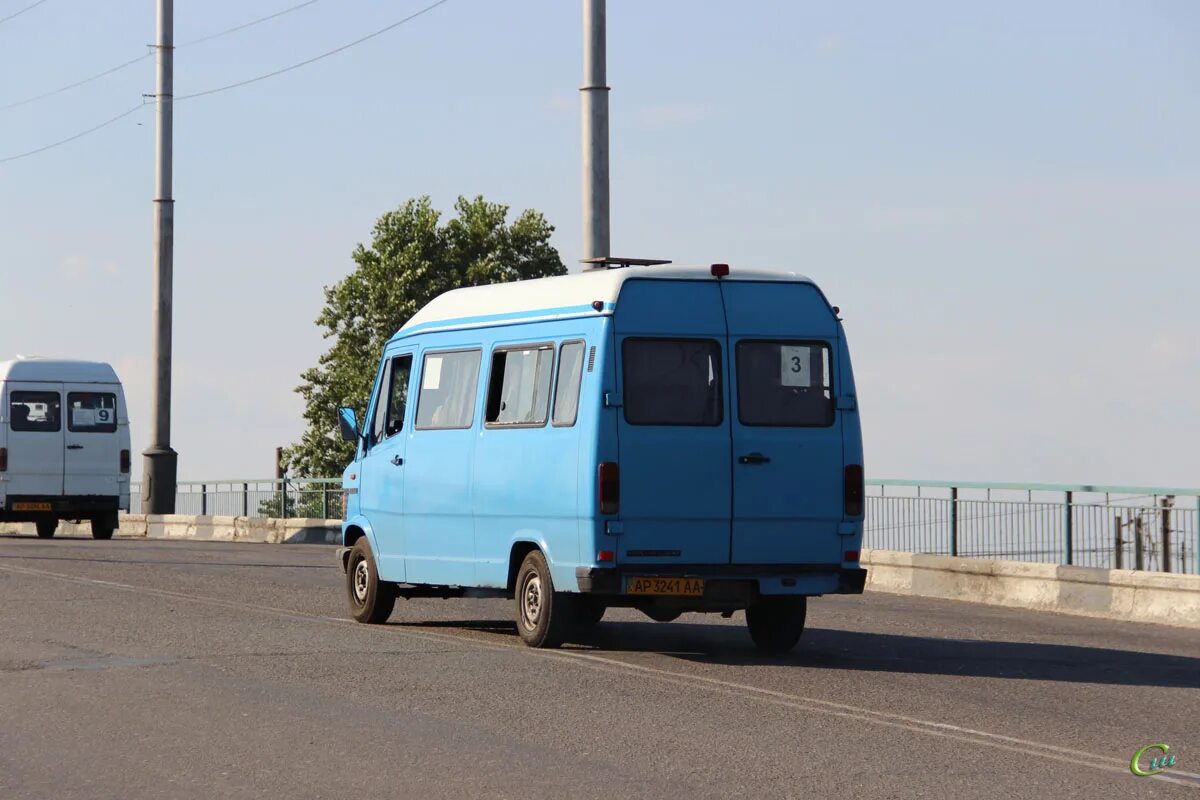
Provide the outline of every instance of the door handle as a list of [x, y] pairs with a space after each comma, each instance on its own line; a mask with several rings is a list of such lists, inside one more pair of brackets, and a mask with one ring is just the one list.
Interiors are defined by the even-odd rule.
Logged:
[[743, 455], [738, 458], [738, 463], [745, 465], [770, 463], [770, 458], [760, 453], [755, 452], [749, 454]]
[[401, 466], [404, 462], [403, 458], [398, 455], [396, 455], [391, 459], [391, 463], [396, 466]]
[[76, 450], [83, 449], [83, 445], [76, 444], [67, 445], [66, 449], [71, 450]]

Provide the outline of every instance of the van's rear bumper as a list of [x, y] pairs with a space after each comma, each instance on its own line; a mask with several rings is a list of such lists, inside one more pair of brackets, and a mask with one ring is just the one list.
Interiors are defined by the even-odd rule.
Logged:
[[662, 564], [606, 568], [594, 567], [578, 567], [575, 572], [580, 593], [618, 595], [624, 592], [626, 578], [631, 576], [686, 577], [701, 578], [713, 585], [719, 585], [723, 580], [744, 583], [748, 581], [769, 582], [775, 586], [792, 578], [798, 583], [814, 577], [835, 578], [837, 587], [821, 593], [848, 594], [860, 594], [864, 591], [867, 569], [833, 564], [704, 565]]

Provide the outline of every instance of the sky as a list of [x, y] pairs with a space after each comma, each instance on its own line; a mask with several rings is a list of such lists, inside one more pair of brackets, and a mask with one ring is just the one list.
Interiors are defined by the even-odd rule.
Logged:
[[[612, 251], [620, 255], [798, 271], [813, 277], [843, 314], [856, 370], [869, 478], [1200, 486], [1200, 5], [1184, 0], [995, 3], [609, 0], [608, 43], [612, 155]], [[182, 479], [253, 478], [273, 475], [274, 448], [296, 441], [303, 427], [298, 377], [327, 346], [315, 324], [325, 287], [343, 278], [378, 215], [422, 194], [447, 211], [460, 194], [542, 211], [556, 228], [553, 241], [572, 271], [580, 256], [581, 3], [576, 0], [451, 0], [408, 24], [323, 61], [242, 88], [180, 102], [175, 107], [176, 214], [173, 443]], [[151, 105], [62, 147], [0, 165], [0, 359], [25, 352], [111, 361], [127, 385], [135, 451], [148, 445], [154, 123]], [[62, 86], [143, 54], [156, 33], [152, 0], [48, 0], [0, 25], [0, 106]], [[176, 51], [177, 97], [273, 71], [360, 38], [426, 6], [431, 0], [320, 0], [269, 22]], [[0, 111], [0, 159], [66, 138], [135, 106], [155, 88], [152, 57], [102, 79], [41, 101]], [[295, 0], [207, 0], [176, 3], [175, 38], [181, 44], [297, 4]], [[31, 4], [26, 0], [0, 0], [0, 19]]]

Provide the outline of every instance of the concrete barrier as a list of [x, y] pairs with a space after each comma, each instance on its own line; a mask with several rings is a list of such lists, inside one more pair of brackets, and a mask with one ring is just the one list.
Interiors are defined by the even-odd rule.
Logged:
[[[117, 536], [159, 539], [180, 539], [288, 544], [306, 543], [315, 544], [334, 544], [340, 541], [341, 521], [317, 519], [271, 519], [244, 517], [121, 514]], [[60, 522], [58, 533], [62, 535], [77, 535], [90, 536], [90, 523], [79, 524]], [[0, 523], [0, 533], [35, 533], [32, 523]]]
[[1200, 628], [1200, 576], [1080, 567], [919, 554], [880, 550], [863, 550], [861, 563], [868, 569], [867, 590], [1138, 622]]

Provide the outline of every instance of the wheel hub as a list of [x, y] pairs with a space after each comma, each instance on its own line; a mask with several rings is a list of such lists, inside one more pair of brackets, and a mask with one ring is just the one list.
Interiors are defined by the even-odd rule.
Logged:
[[537, 627], [540, 617], [542, 602], [542, 587], [540, 576], [534, 574], [527, 578], [522, 590], [521, 603], [521, 611], [522, 623], [526, 629], [532, 630]]
[[364, 603], [367, 597], [369, 581], [369, 572], [366, 560], [359, 560], [355, 566], [353, 576], [353, 588], [355, 599], [360, 603]]

